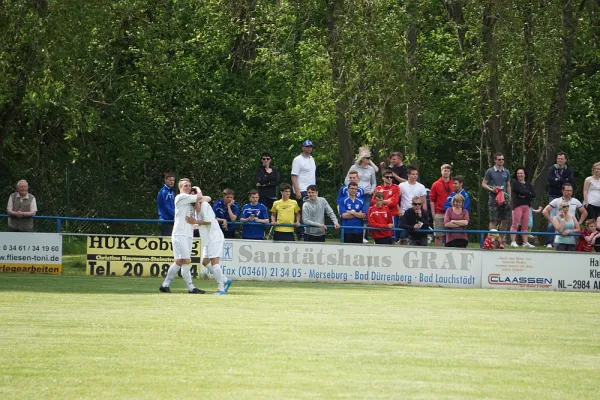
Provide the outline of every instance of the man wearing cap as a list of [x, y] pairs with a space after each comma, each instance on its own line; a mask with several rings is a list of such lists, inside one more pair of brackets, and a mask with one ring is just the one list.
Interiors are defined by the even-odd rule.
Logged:
[[[302, 153], [294, 158], [292, 165], [291, 178], [293, 189], [300, 209], [302, 209], [303, 199], [307, 197], [307, 189], [309, 185], [316, 185], [316, 165], [314, 159], [311, 155], [313, 147], [313, 143], [309, 140], [305, 140], [302, 144]], [[302, 239], [302, 228], [298, 228], [296, 232], [298, 236]]]

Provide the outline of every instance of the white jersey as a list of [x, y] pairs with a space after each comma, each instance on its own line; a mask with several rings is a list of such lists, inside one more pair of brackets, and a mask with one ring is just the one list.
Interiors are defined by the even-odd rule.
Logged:
[[172, 236], [180, 236], [193, 237], [193, 225], [185, 221], [186, 216], [195, 216], [194, 204], [197, 200], [197, 196], [188, 194], [180, 193], [182, 194], [177, 195], [174, 200], [175, 206], [174, 227], [172, 232]]
[[412, 185], [407, 181], [406, 182], [402, 182], [399, 186], [401, 194], [401, 210], [403, 215], [406, 210], [412, 207], [412, 201], [414, 197], [427, 196], [427, 191], [425, 186], [418, 182]]
[[223, 233], [220, 228], [219, 224], [217, 220], [214, 212], [212, 208], [208, 202], [201, 202], [200, 205], [200, 211], [198, 215], [197, 219], [207, 222], [209, 221], [212, 223], [209, 225], [199, 225], [199, 231], [202, 243], [202, 246], [206, 246], [211, 243], [218, 241], [223, 241], [224, 237]]

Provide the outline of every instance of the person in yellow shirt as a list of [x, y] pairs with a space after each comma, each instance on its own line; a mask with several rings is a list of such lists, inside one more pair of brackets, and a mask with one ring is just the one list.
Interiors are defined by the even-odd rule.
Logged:
[[[275, 226], [273, 239], [276, 241], [295, 241], [294, 233], [294, 229], [300, 225], [300, 208], [296, 200], [290, 199], [291, 191], [291, 185], [284, 183], [280, 185], [281, 199], [274, 202], [271, 212], [271, 223]], [[292, 224], [295, 226], [276, 226], [279, 224]]]

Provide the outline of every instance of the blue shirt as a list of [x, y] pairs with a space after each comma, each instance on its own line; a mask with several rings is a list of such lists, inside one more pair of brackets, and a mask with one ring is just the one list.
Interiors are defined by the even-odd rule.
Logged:
[[[339, 204], [338, 202], [339, 207], [340, 215], [350, 210], [354, 210], [357, 212], [361, 212], [366, 214], [368, 209], [368, 205], [361, 199], [357, 197], [354, 201], [349, 197], [345, 197]], [[347, 219], [341, 218], [341, 225], [345, 227], [360, 227], [360, 229], [344, 229], [344, 234], [362, 234], [362, 228], [364, 219], [356, 218]]]
[[[336, 203], [339, 205], [341, 201], [348, 197], [348, 186], [346, 185], [347, 186], [342, 186], [339, 191]], [[361, 199], [365, 198], [364, 197], [364, 192], [362, 188], [358, 187], [357, 190], [356, 194], [356, 198]], [[340, 213], [342, 212], [340, 207]]]
[[170, 188], [165, 184], [158, 193], [157, 198], [157, 206], [159, 218], [161, 220], [174, 220], [175, 205], [174, 204], [174, 187]]
[[[265, 205], [260, 202], [255, 206], [250, 203], [245, 204], [242, 208], [240, 218], [248, 218], [252, 215], [259, 219], [269, 219], [268, 212]], [[264, 237], [265, 226], [256, 225], [252, 224], [244, 224], [242, 231], [242, 239], [263, 239]]]
[[[228, 223], [232, 221], [229, 215], [227, 207], [224, 203], [224, 199], [219, 199], [221, 200], [216, 201], [213, 206], [213, 210], [216, 216], [216, 218], [225, 219]], [[231, 205], [231, 210], [233, 214], [238, 215], [239, 211], [239, 206], [236, 202]], [[227, 231], [234, 231], [237, 229], [237, 225], [228, 225]], [[224, 229], [221, 227], [222, 231]]]
[[[461, 189], [461, 190], [460, 194], [464, 197], [465, 201], [463, 205], [463, 208], [470, 212], [470, 197], [466, 191], [464, 190], [466, 189]], [[456, 192], [452, 192], [448, 197], [443, 207], [443, 209], [444, 213], [447, 209], [452, 207], [451, 202], [453, 197], [457, 194]]]

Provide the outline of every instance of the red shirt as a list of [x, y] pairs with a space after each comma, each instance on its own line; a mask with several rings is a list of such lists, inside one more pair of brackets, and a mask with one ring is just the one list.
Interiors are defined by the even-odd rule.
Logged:
[[452, 181], [444, 182], [441, 176], [437, 181], [433, 183], [430, 192], [430, 202], [435, 203], [435, 214], [444, 214], [443, 207], [448, 197], [453, 191]]
[[[393, 224], [392, 216], [389, 209], [385, 205], [382, 207], [378, 207], [375, 205], [370, 207], [367, 214], [368, 222], [368, 227], [388, 228], [389, 224]], [[370, 230], [370, 233], [373, 239], [380, 239], [393, 236], [393, 231], [389, 230]]]
[[384, 200], [391, 200], [387, 205], [388, 210], [392, 216], [398, 216], [398, 203], [400, 199], [400, 191], [399, 186], [394, 184], [387, 185], [389, 186], [381, 185], [377, 186], [374, 191], [371, 201], [371, 205], [375, 205], [376, 203], [374, 194], [380, 192], [384, 194]]
[[585, 237], [590, 235], [590, 233], [587, 229], [588, 228], [580, 230], [581, 236], [577, 244], [576, 251], [581, 252], [593, 252], [594, 248], [594, 244], [592, 243], [588, 243], [585, 239]]

